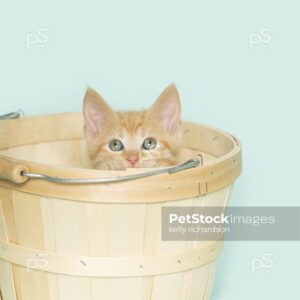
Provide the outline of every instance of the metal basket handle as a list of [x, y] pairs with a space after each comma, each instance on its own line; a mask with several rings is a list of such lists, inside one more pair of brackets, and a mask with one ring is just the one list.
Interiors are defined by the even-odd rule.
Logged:
[[62, 184], [95, 184], [112, 183], [128, 181], [135, 180], [143, 178], [157, 175], [165, 173], [172, 174], [192, 168], [196, 167], [200, 164], [200, 160], [196, 158], [193, 158], [177, 166], [160, 169], [143, 173], [130, 175], [126, 176], [119, 176], [107, 178], [81, 179], [64, 178], [49, 176], [50, 175], [32, 173], [24, 171], [20, 172], [23, 177], [38, 179], [42, 179], [50, 182]]
[[38, 179], [60, 184], [100, 184], [121, 182], [134, 180], [166, 173], [168, 174], [172, 174], [183, 171], [189, 169], [197, 167], [201, 162], [198, 158], [194, 158], [176, 166], [156, 170], [143, 173], [136, 174], [125, 176], [120, 176], [104, 178], [65, 178], [50, 176], [49, 175], [30, 172], [28, 167], [24, 164], [19, 164], [0, 156], [0, 179], [10, 180], [11, 182], [20, 184], [25, 182], [29, 179]]

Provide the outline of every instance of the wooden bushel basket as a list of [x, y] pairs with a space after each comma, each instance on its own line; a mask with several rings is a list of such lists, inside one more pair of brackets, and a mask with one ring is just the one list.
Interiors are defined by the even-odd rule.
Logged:
[[209, 299], [213, 281], [215, 263], [223, 244], [217, 241], [197, 241], [175, 242], [161, 240], [161, 208], [167, 206], [226, 206], [235, 180], [241, 172], [241, 148], [239, 142], [231, 135], [218, 130], [184, 121], [184, 140], [187, 159], [201, 154], [204, 165], [171, 174], [167, 173], [140, 179], [113, 183], [65, 184], [24, 176], [30, 174], [42, 174], [54, 177], [78, 179], [112, 178], [145, 172], [150, 170], [132, 169], [125, 171], [110, 171], [89, 169], [82, 129], [83, 121], [80, 113], [63, 114], [23, 118], [0, 121], [0, 285], [2, 300], [190, 300]]

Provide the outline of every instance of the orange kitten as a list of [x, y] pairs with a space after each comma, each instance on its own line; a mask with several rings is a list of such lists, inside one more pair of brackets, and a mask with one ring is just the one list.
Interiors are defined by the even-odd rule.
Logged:
[[175, 85], [169, 85], [161, 94], [153, 105], [146, 111], [139, 111], [117, 112], [110, 107], [97, 92], [89, 88], [87, 90], [84, 99], [83, 113], [85, 124], [85, 135], [89, 154], [93, 167], [99, 169], [122, 170], [133, 167], [138, 168], [145, 168], [171, 166], [177, 164], [181, 149], [180, 102], [179, 95]]

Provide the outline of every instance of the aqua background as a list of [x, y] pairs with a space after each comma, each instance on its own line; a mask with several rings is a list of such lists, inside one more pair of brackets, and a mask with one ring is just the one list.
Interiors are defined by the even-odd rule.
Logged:
[[[28, 115], [81, 110], [83, 94], [87, 85], [94, 87], [117, 109], [137, 109], [147, 107], [167, 84], [175, 81], [181, 94], [184, 118], [221, 128], [234, 134], [243, 142], [243, 174], [236, 184], [231, 205], [299, 205], [300, 123], [299, 119], [300, 37], [299, 1], [288, 0], [284, 1], [209, 1], [197, 0], [181, 1], [175, 0], [153, 1], [29, 1], [8, 1], [0, 3], [0, 115], [21, 108]], [[231, 242], [226, 244], [224, 251], [220, 258], [212, 300], [299, 299], [300, 242]], [[251, 265], [254, 259], [261, 259], [270, 252], [272, 256], [272, 264], [252, 272]], [[27, 38], [33, 39], [38, 36], [40, 43], [27, 44]]]

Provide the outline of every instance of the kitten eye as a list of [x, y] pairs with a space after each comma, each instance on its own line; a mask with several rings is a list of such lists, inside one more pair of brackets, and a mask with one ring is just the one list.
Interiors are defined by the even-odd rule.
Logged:
[[111, 141], [110, 140], [109, 147], [112, 151], [119, 151], [123, 150], [124, 147], [121, 141], [116, 139], [115, 139]]
[[142, 145], [143, 149], [147, 150], [151, 150], [155, 148], [157, 144], [157, 141], [153, 138], [146, 138]]

